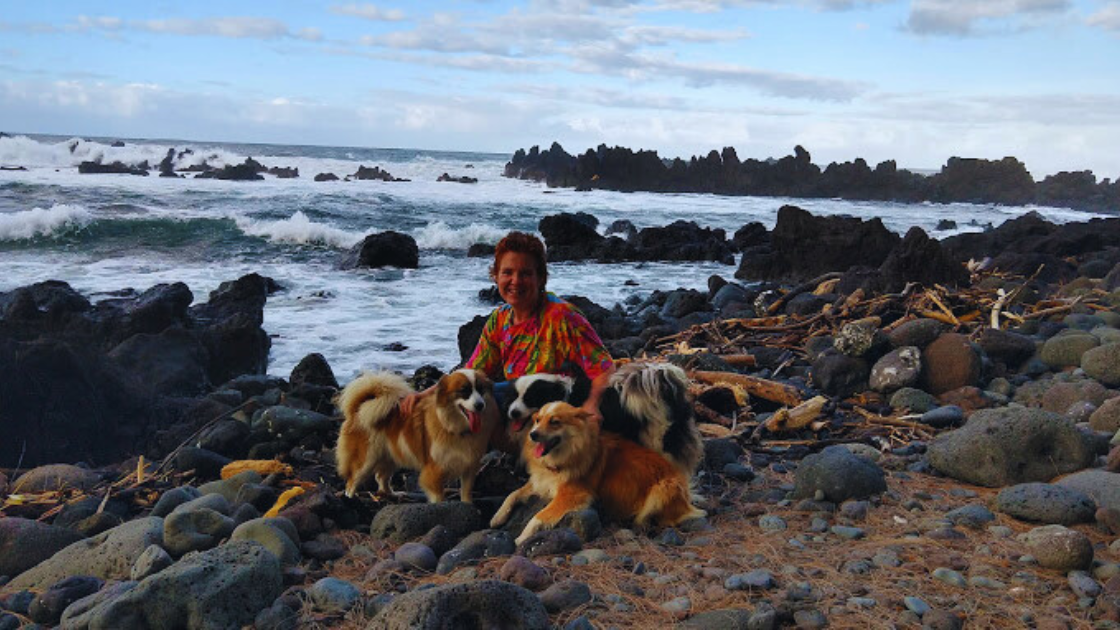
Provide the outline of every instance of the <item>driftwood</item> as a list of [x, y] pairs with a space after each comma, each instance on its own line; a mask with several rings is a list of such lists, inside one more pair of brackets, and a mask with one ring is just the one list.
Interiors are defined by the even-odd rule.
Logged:
[[791, 409], [780, 409], [762, 424], [767, 430], [773, 433], [796, 430], [811, 424], [819, 419], [828, 399], [823, 396], [817, 396]]
[[688, 373], [691, 379], [705, 383], [714, 385], [723, 383], [740, 386], [752, 396], [789, 406], [795, 406], [801, 403], [801, 396], [797, 389], [792, 386], [757, 377], [726, 372], [718, 372], [695, 370]]

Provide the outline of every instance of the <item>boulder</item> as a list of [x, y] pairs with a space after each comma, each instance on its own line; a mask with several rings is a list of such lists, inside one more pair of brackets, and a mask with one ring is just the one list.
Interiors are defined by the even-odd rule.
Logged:
[[419, 267], [419, 250], [415, 238], [392, 230], [369, 235], [351, 249], [340, 262], [340, 268], [344, 269], [393, 267], [414, 269]]
[[921, 352], [915, 346], [904, 346], [887, 353], [872, 366], [869, 386], [876, 391], [887, 394], [912, 385], [917, 381], [921, 371]]
[[828, 447], [819, 453], [806, 457], [797, 468], [795, 476], [794, 498], [814, 498], [818, 492], [823, 493], [825, 500], [835, 503], [840, 503], [849, 499], [862, 499], [885, 492], [887, 488], [883, 471], [878, 465], [864, 458], [854, 455], [850, 450], [837, 445]]
[[1050, 524], [1071, 525], [1081, 523], [1092, 522], [1097, 508], [1093, 500], [1087, 495], [1075, 489], [1060, 485], [1041, 483], [1026, 483], [1005, 488], [996, 496], [995, 505], [997, 510], [1022, 520]]
[[1036, 351], [1036, 345], [1032, 339], [1019, 333], [985, 327], [976, 342], [988, 357], [1003, 363], [1010, 368], [1016, 368], [1033, 356]]
[[1120, 430], [1120, 397], [1116, 397], [1105, 400], [1092, 414], [1089, 419], [1090, 427], [1096, 431], [1103, 431], [1111, 433], [1115, 433]]
[[396, 543], [401, 543], [420, 538], [437, 525], [446, 526], [456, 537], [461, 537], [479, 529], [482, 524], [482, 516], [473, 505], [456, 501], [448, 501], [437, 503], [388, 505], [375, 515], [370, 528], [371, 535], [377, 538], [384, 538]]
[[507, 556], [512, 554], [517, 550], [511, 534], [507, 531], [487, 529], [473, 532], [455, 546], [440, 557], [436, 571], [438, 574], [445, 575], [462, 566], [474, 563], [484, 558]]
[[1087, 351], [1099, 345], [1099, 339], [1087, 332], [1075, 331], [1056, 335], [1045, 342], [1040, 353], [1041, 360], [1052, 369], [1059, 370], [1068, 367], [1080, 366], [1082, 357]]
[[24, 473], [15, 480], [12, 491], [18, 493], [38, 493], [52, 491], [70, 490], [89, 491], [101, 481], [101, 476], [90, 470], [69, 464], [49, 464], [34, 468]]
[[1089, 349], [1082, 355], [1080, 365], [1087, 375], [1107, 386], [1114, 387], [1120, 386], [1120, 343], [1111, 343]]
[[208, 551], [190, 556], [144, 580], [120, 596], [100, 603], [72, 617], [67, 610], [65, 626], [77, 630], [91, 630], [99, 628], [118, 628], [122, 630], [162, 627], [195, 629], [226, 628], [239, 628], [252, 623], [259, 611], [268, 607], [283, 591], [283, 581], [281, 567], [277, 559], [260, 545], [245, 541], [229, 543]]
[[1014, 484], [1049, 480], [1059, 475], [1082, 469], [1090, 465], [1095, 457], [1095, 451], [1089, 441], [1069, 420], [1058, 414], [1036, 409], [1007, 407], [976, 411], [963, 427], [937, 436], [928, 446], [927, 456], [933, 468], [952, 478], [987, 487], [1000, 487]]
[[0, 517], [0, 575], [16, 576], [46, 560], [62, 549], [84, 538], [81, 534], [69, 529], [22, 518], [10, 517]]
[[1120, 510], [1120, 473], [1114, 473], [1099, 469], [1089, 469], [1074, 473], [1058, 480], [1056, 484], [1082, 493], [1090, 497], [1096, 504], [1100, 508]]
[[1019, 536], [1019, 540], [1025, 543], [1028, 550], [1037, 560], [1041, 566], [1065, 573], [1072, 570], [1086, 570], [1090, 568], [1094, 555], [1092, 543], [1086, 535], [1078, 531], [1067, 528], [1061, 525], [1045, 525], [1031, 530]]
[[923, 363], [922, 370], [922, 389], [936, 396], [954, 389], [979, 383], [982, 372], [982, 359], [980, 354], [966, 336], [956, 333], [944, 333], [925, 348], [922, 354]]
[[502, 628], [510, 630], [547, 630], [550, 626], [548, 612], [535, 594], [519, 586], [496, 580], [483, 580], [456, 584], [450, 584], [409, 592], [394, 598], [367, 626], [367, 630], [442, 630], [446, 628]]
[[43, 562], [15, 577], [10, 584], [14, 588], [44, 588], [69, 576], [80, 575], [92, 576], [107, 580], [124, 580], [129, 578], [132, 566], [151, 544], [162, 545], [163, 519], [158, 517], [147, 517], [124, 523], [93, 538], [80, 540], [62, 549]]
[[849, 217], [833, 216], [816, 217], [796, 206], [786, 205], [779, 209], [775, 226], [770, 234], [769, 256], [749, 256], [745, 251], [735, 277], [747, 280], [768, 280], [802, 282], [827, 272], [844, 271], [856, 265], [880, 267], [901, 239], [885, 227], [879, 219], [863, 220]]
[[901, 291], [908, 282], [917, 282], [928, 287], [938, 284], [949, 286], [964, 285], [968, 279], [968, 273], [962, 264], [948, 255], [942, 248], [937, 240], [931, 239], [921, 227], [914, 226], [909, 229], [904, 237], [890, 252], [879, 268], [887, 291]]

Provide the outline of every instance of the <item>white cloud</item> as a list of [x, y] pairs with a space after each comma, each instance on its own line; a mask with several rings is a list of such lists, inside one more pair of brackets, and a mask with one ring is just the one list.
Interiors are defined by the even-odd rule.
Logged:
[[1103, 7], [1098, 11], [1090, 16], [1087, 20], [1088, 25], [1110, 31], [1120, 33], [1120, 2], [1110, 2]]
[[745, 85], [774, 96], [827, 101], [850, 101], [866, 90], [867, 86], [854, 82], [757, 69], [741, 65], [719, 62], [700, 63], [679, 61], [671, 57], [631, 53], [607, 46], [586, 46], [571, 51], [578, 61], [574, 70], [587, 73], [623, 76], [635, 82], [670, 78], [682, 80], [687, 84], [698, 87], [704, 87], [720, 84]]
[[145, 20], [132, 23], [138, 29], [156, 33], [164, 33], [193, 36], [214, 36], [232, 38], [270, 39], [283, 37], [289, 34], [287, 26], [283, 22], [270, 18], [246, 17], [224, 17], [220, 18], [190, 19], [180, 18], [157, 20]]
[[966, 36], [983, 32], [982, 27], [994, 30], [1019, 30], [1040, 24], [1045, 20], [1070, 11], [1072, 4], [1070, 0], [913, 0], [906, 25], [907, 29], [917, 34]]
[[343, 5], [331, 5], [330, 11], [335, 14], [357, 17], [373, 21], [397, 21], [404, 20], [406, 16], [403, 11], [396, 9], [382, 9], [375, 5], [367, 3], [363, 4], [352, 3]]
[[312, 27], [308, 27], [299, 30], [295, 36], [300, 39], [311, 42], [318, 42], [323, 40], [323, 34], [320, 29]]

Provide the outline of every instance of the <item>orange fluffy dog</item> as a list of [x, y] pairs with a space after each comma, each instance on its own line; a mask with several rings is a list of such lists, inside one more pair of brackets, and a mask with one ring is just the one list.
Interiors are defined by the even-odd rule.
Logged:
[[554, 402], [544, 406], [533, 417], [533, 424], [523, 447], [522, 459], [527, 463], [530, 476], [529, 482], [509, 495], [491, 521], [491, 527], [498, 527], [507, 521], [513, 508], [533, 494], [548, 498], [552, 501], [530, 520], [516, 541], [519, 545], [542, 528], [552, 527], [570, 512], [590, 507], [596, 500], [609, 518], [634, 521], [639, 527], [652, 520], [661, 527], [675, 525], [686, 519], [704, 516], [705, 512], [690, 504], [689, 478], [662, 455], [609, 432], [600, 433], [599, 426], [587, 413], [564, 402]]
[[380, 494], [392, 493], [389, 484], [392, 475], [399, 467], [420, 471], [419, 484], [431, 503], [443, 500], [445, 479], [457, 477], [461, 480], [461, 500], [470, 503], [473, 484], [492, 432], [498, 424], [499, 414], [492, 395], [492, 384], [482, 373], [463, 368], [442, 377], [437, 384], [435, 394], [420, 398], [409, 416], [402, 415], [398, 402], [414, 391], [402, 377], [391, 372], [365, 373], [346, 386], [335, 401], [345, 416], [336, 448], [337, 470], [346, 483], [346, 496], [352, 496], [371, 474], [376, 477]]

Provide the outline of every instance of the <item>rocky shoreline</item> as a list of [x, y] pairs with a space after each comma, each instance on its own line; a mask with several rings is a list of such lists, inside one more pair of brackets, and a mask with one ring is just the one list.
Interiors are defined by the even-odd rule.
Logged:
[[654, 151], [600, 145], [574, 157], [555, 142], [548, 148], [518, 149], [504, 168], [504, 176], [546, 182], [549, 187], [568, 187], [583, 190], [599, 189], [632, 192], [706, 193], [774, 197], [833, 198], [880, 201], [952, 203], [987, 203], [1018, 206], [1032, 204], [1115, 213], [1120, 206], [1120, 181], [1098, 180], [1091, 171], [1061, 172], [1035, 182], [1023, 163], [1011, 156], [998, 160], [951, 157], [938, 173], [927, 177], [898, 167], [893, 159], [871, 167], [861, 158], [842, 163], [831, 162], [824, 170], [812, 163], [810, 152], [797, 145], [793, 154], [776, 160], [740, 159], [732, 146], [687, 160], [664, 160]]
[[[341, 421], [330, 399], [340, 386], [323, 356], [311, 353], [285, 378], [265, 375], [269, 338], [261, 326], [266, 297], [284, 287], [255, 274], [224, 284], [199, 305], [183, 285], [164, 285], [92, 302], [63, 283], [46, 282], [0, 295], [0, 629], [25, 627], [356, 628], [454, 627], [563, 628], [670, 626], [697, 628], [846, 627], [1120, 627], [1120, 450], [1113, 449], [1120, 415], [1120, 219], [1054, 226], [1030, 214], [987, 232], [937, 241], [914, 229], [900, 239], [874, 221], [813, 216], [793, 206], [781, 208], [774, 230], [748, 224], [731, 236], [686, 223], [642, 230], [612, 225], [609, 237], [580, 237], [595, 217], [558, 214], [539, 227], [554, 255], [583, 260], [715, 260], [742, 253], [735, 279], [711, 277], [707, 293], [677, 289], [609, 309], [573, 295], [615, 355], [674, 361], [689, 371], [706, 448], [695, 489], [710, 517], [662, 531], [634, 531], [584, 510], [519, 547], [512, 541], [536, 506], [526, 506], [500, 531], [484, 526], [505, 495], [520, 484], [519, 473], [501, 457], [486, 463], [473, 504], [424, 504], [411, 474], [396, 482], [407, 494], [389, 501], [342, 497], [331, 450]], [[415, 255], [403, 235], [382, 234], [354, 248], [352, 265], [386, 264]], [[447, 366], [422, 366], [411, 378], [417, 388], [431, 384]], [[476, 320], [460, 329], [460, 351], [469, 352], [481, 323]]]

